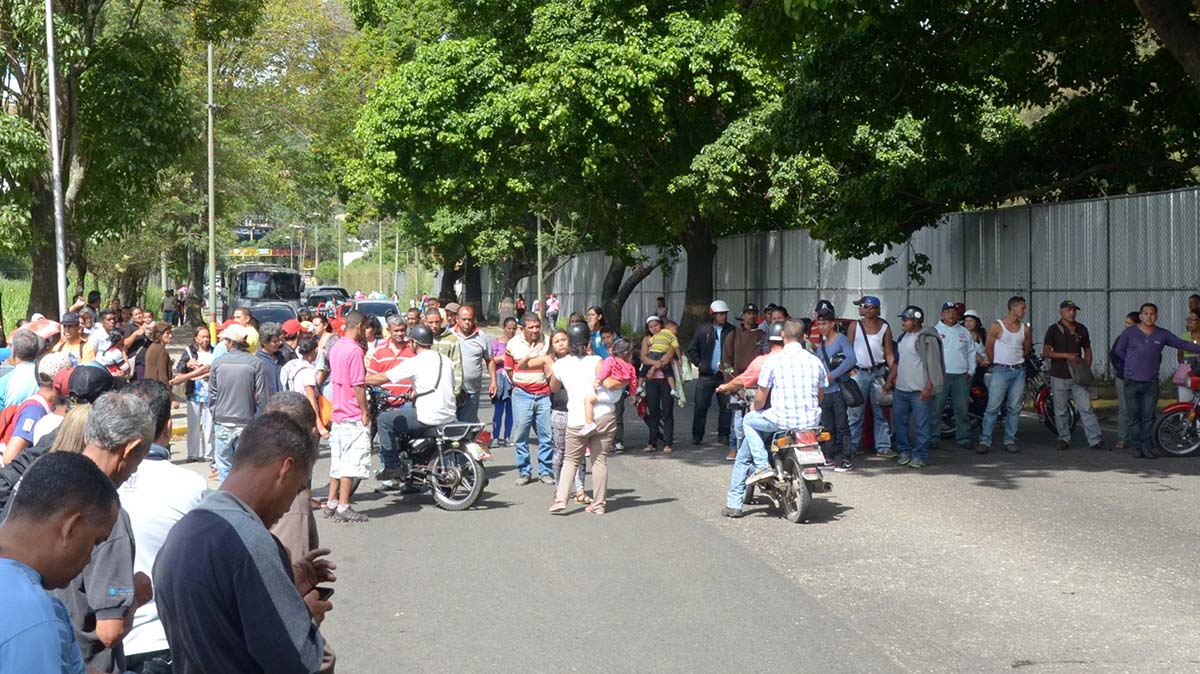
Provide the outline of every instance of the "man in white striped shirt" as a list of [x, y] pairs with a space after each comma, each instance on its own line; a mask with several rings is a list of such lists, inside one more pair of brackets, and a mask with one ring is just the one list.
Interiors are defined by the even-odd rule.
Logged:
[[[745, 481], [749, 485], [774, 475], [761, 433], [798, 428], [815, 427], [819, 425], [824, 387], [829, 384], [828, 372], [821, 360], [806, 350], [803, 345], [806, 334], [803, 322], [790, 318], [785, 324], [783, 335], [785, 348], [765, 363], [759, 377], [754, 410], [745, 415], [743, 421], [744, 436], [734, 467], [735, 474], [739, 469], [737, 465], [749, 460], [753, 462], [756, 471]], [[769, 397], [770, 407], [765, 409]]]

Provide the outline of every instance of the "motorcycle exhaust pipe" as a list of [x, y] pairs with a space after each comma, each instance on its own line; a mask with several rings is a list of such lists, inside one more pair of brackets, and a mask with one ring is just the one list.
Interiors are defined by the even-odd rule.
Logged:
[[833, 489], [832, 483], [827, 481], [823, 483], [824, 487], [823, 491], [826, 493], [831, 493]]

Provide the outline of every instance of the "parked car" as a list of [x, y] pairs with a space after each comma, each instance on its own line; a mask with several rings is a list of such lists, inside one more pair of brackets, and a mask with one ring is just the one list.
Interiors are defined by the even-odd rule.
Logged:
[[323, 303], [327, 304], [334, 303], [340, 300], [349, 299], [350, 295], [347, 290], [339, 286], [325, 285], [318, 285], [305, 288], [302, 297], [302, 301], [303, 305], [314, 309]]
[[282, 325], [285, 321], [297, 318], [297, 311], [292, 305], [283, 302], [260, 303], [252, 307], [251, 311], [254, 318], [258, 320], [260, 324], [270, 322]]
[[358, 300], [354, 302], [354, 309], [362, 312], [370, 316], [374, 316], [379, 319], [381, 325], [385, 325], [387, 316], [400, 313], [400, 310], [397, 304], [388, 300]]

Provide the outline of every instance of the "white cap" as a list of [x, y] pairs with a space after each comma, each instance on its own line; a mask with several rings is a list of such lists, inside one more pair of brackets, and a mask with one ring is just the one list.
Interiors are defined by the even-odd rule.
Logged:
[[645, 323], [648, 324], [655, 321], [661, 323], [663, 322], [659, 316], [655, 315], [650, 315], [645, 319]]
[[245, 343], [247, 338], [247, 333], [245, 327], [239, 324], [235, 323], [222, 330], [218, 337], [220, 339], [227, 339], [236, 343]]
[[978, 320], [980, 319], [980, 315], [975, 309], [969, 309], [964, 312], [964, 317], [970, 316], [975, 318]]
[[719, 300], [715, 300], [710, 305], [710, 313], [727, 313], [731, 310], [728, 305], [725, 301]]

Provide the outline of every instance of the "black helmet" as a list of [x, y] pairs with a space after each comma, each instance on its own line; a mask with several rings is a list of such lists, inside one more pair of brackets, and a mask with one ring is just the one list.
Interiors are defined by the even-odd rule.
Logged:
[[419, 323], [411, 328], [408, 333], [409, 338], [416, 344], [426, 347], [430, 347], [433, 345], [434, 337], [431, 329], [424, 324]]
[[591, 333], [589, 328], [586, 323], [570, 323], [566, 330], [570, 346], [585, 345], [589, 343], [591, 338]]
[[768, 325], [766, 330], [768, 342], [782, 342], [785, 323], [783, 322], [773, 322]]

